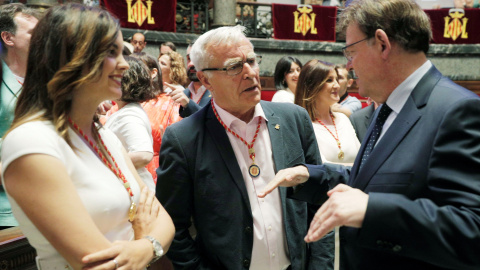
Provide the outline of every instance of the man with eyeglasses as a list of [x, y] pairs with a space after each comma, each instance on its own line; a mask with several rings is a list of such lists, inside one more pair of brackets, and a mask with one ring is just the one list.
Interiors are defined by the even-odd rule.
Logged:
[[292, 186], [300, 182], [306, 182], [295, 188], [294, 198], [300, 198], [312, 203], [322, 203], [319, 188], [330, 186], [329, 197], [316, 214], [305, 239], [309, 242], [315, 241], [336, 226], [340, 226], [340, 268], [348, 269], [480, 269], [480, 171], [480, 99], [474, 93], [457, 85], [440, 73], [426, 57], [432, 33], [429, 18], [417, 4], [409, 0], [355, 0], [340, 14], [339, 29], [346, 32], [346, 45], [344, 52], [349, 67], [353, 67], [358, 78], [359, 93], [382, 104], [376, 111], [352, 169], [338, 166], [298, 166], [280, 172], [267, 189], [266, 193], [277, 185]]
[[[308, 264], [316, 269], [333, 269], [333, 239], [328, 237], [321, 243], [308, 248], [303, 239], [308, 227], [308, 208], [306, 203], [286, 198], [286, 189], [277, 190], [269, 198], [260, 199], [256, 196], [274, 176], [276, 171], [304, 162], [320, 165], [321, 161], [311, 122], [305, 110], [292, 104], [283, 104], [260, 101], [261, 88], [259, 74], [260, 56], [255, 54], [252, 43], [244, 36], [244, 26], [216, 28], [200, 36], [191, 49], [190, 56], [196, 67], [199, 80], [212, 94], [212, 101], [196, 113], [167, 128], [163, 139], [158, 170], [157, 196], [171, 216], [176, 228], [176, 235], [167, 255], [177, 269], [276, 269], [307, 269]], [[192, 219], [197, 231], [196, 239], [192, 239], [188, 230]]]
[[136, 32], [132, 37], [130, 42], [134, 47], [134, 53], [138, 53], [142, 52], [145, 47], [147, 43], [143, 34], [139, 32]]

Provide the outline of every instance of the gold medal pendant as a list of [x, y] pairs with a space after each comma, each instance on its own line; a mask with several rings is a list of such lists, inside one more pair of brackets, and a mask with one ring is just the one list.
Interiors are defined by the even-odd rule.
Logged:
[[114, 157], [112, 155], [105, 144], [100, 134], [97, 130], [95, 123], [92, 123], [92, 129], [94, 133], [98, 138], [101, 143], [101, 146], [105, 152], [105, 154], [108, 154], [109, 159], [100, 151], [99, 147], [95, 146], [95, 144], [79, 127], [69, 116], [68, 121], [73, 127], [83, 138], [88, 144], [92, 146], [94, 151], [103, 162], [115, 175], [118, 179], [122, 181], [123, 185], [130, 197], [131, 204], [128, 213], [128, 221], [133, 222], [135, 218], [137, 208], [133, 200], [134, 195], [131, 189], [130, 185], [128, 181], [123, 174], [115, 161]]
[[258, 135], [262, 121], [262, 117], [258, 117], [258, 122], [256, 130], [251, 143], [250, 144], [237, 134], [228, 127], [226, 125], [219, 116], [215, 108], [215, 105], [213, 99], [211, 99], [211, 105], [214, 113], [217, 119], [224, 128], [224, 129], [232, 134], [246, 145], [248, 149], [249, 158], [253, 161], [249, 168], [249, 173], [251, 177], [258, 177], [260, 174], [260, 170], [259, 166], [254, 163], [255, 161], [255, 155], [254, 144]]
[[128, 217], [129, 222], [133, 222], [135, 218], [137, 209], [136, 205], [132, 200], [128, 215], [129, 219]]
[[253, 163], [254, 164], [250, 165], [249, 169], [249, 173], [251, 177], [258, 177], [260, 174], [260, 170], [259, 166]]
[[340, 152], [338, 154], [338, 158], [339, 160], [343, 160], [344, 158], [344, 153], [341, 149]]

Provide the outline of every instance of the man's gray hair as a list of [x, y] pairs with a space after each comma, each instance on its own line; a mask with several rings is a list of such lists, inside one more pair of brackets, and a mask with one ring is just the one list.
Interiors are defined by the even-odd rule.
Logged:
[[223, 45], [227, 45], [239, 42], [245, 38], [245, 27], [238, 25], [231, 27], [222, 27], [211, 30], [205, 33], [198, 38], [193, 45], [190, 53], [190, 57], [198, 72], [199, 71], [205, 68], [209, 68], [209, 64], [213, 57], [211, 53], [217, 46]]

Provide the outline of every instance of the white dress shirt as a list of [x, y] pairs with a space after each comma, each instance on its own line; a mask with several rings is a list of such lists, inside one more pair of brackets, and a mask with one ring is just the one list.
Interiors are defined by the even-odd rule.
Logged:
[[248, 147], [239, 139], [230, 132], [226, 131], [233, 149], [244, 180], [247, 191], [252, 212], [254, 229], [254, 237], [250, 269], [270, 269], [275, 270], [286, 269], [290, 264], [287, 245], [280, 194], [277, 189], [266, 197], [262, 199], [257, 196], [263, 189], [275, 176], [274, 165], [271, 142], [266, 122], [267, 120], [260, 104], [256, 104], [254, 116], [250, 122], [246, 123], [224, 110], [214, 102], [214, 104], [219, 116], [224, 123], [228, 127], [250, 144], [253, 139], [258, 123], [258, 118], [262, 119], [259, 132], [253, 148], [255, 149], [255, 164], [260, 167], [260, 176], [253, 178], [249, 173], [249, 168], [252, 163], [248, 151]]
[[194, 102], [198, 104], [202, 98], [206, 91], [207, 90], [205, 86], [202, 85], [195, 93], [194, 86], [194, 82], [191, 82], [188, 86], [188, 88], [191, 94], [191, 97], [190, 97]]

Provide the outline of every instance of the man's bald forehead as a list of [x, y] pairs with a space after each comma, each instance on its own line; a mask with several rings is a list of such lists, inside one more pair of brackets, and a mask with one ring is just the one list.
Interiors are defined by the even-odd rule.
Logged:
[[133, 39], [141, 39], [139, 38], [144, 39], [141, 41], [145, 41], [145, 36], [141, 33], [136, 33], [133, 35]]

